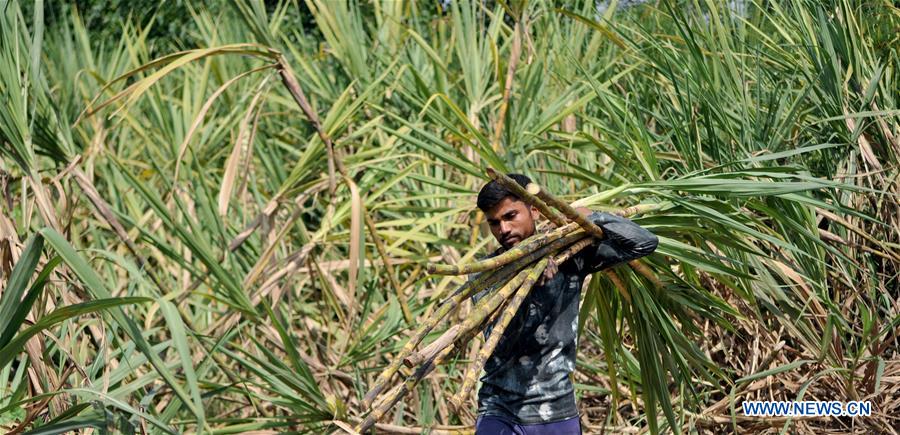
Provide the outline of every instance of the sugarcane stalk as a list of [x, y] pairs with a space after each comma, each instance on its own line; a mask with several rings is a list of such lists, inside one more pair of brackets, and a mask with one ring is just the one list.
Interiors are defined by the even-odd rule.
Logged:
[[[415, 348], [430, 331], [439, 323], [441, 319], [458, 306], [462, 300], [472, 294], [476, 286], [473, 285], [467, 290], [456, 295], [423, 324], [417, 332], [406, 344], [395, 359], [389, 364], [376, 380], [375, 385], [365, 396], [363, 400], [363, 406], [370, 406], [374, 398], [383, 391], [393, 376], [412, 354]], [[527, 275], [525, 269], [504, 285], [496, 294], [476, 305], [476, 311], [463, 324], [459, 334], [466, 334], [475, 328], [486, 316], [491, 314], [521, 283]], [[578, 231], [560, 238], [520, 259], [519, 264], [529, 264], [537, 258], [542, 258], [576, 242], [585, 237], [584, 232]], [[417, 359], [408, 363], [414, 366]], [[481, 277], [475, 281], [479, 281]]]
[[[386, 402], [388, 400], [394, 397], [396, 397], [400, 390], [404, 386], [404, 382], [399, 382], [384, 394], [380, 395], [377, 399], [372, 402], [371, 408], [374, 409], [381, 408]], [[446, 349], [440, 349], [442, 351]]]
[[655, 273], [643, 262], [639, 260], [635, 259], [628, 262], [629, 266], [634, 270], [646, 278], [654, 284], [654, 288], [658, 289], [662, 288], [663, 284]]
[[[582, 231], [578, 230], [552, 242], [548, 245], [541, 248], [500, 269], [489, 276], [485, 285], [478, 287], [481, 288], [491, 289], [493, 285], [511, 276], [513, 272], [518, 272], [528, 267], [536, 260], [558, 251], [577, 242], [581, 242], [585, 240], [586, 234]], [[470, 295], [474, 292], [465, 290], [465, 285], [453, 295], [454, 299], [449, 302], [459, 301], [458, 296], [464, 291]], [[588, 244], [593, 239], [586, 239]], [[476, 280], [484, 277], [480, 276]]]
[[[490, 275], [490, 280], [491, 284], [480, 286], [482, 288], [492, 288], [492, 286], [506, 277], [511, 276], [511, 271], [518, 271], [540, 258], [542, 258], [576, 242], [582, 239], [586, 236], [583, 231], [577, 230], [552, 242], [548, 245], [541, 248], [521, 258], [517, 261], [507, 265]], [[452, 297], [457, 297], [465, 288], [460, 288]], [[506, 276], [501, 279], [493, 279], [497, 276]]]
[[436, 340], [437, 345], [430, 345], [416, 354], [411, 353], [394, 361], [401, 360], [408, 367], [414, 367], [436, 353], [444, 344], [454, 342], [458, 336], [467, 334], [474, 330], [504, 302], [515, 292], [535, 269], [543, 271], [547, 264], [547, 256], [573, 243], [579, 244], [579, 239], [584, 239], [584, 233], [579, 232], [556, 240], [550, 244], [526, 257], [543, 258], [533, 266], [528, 266], [505, 284], [494, 294], [483, 299], [476, 304], [474, 310], [461, 325], [457, 325], [449, 329]]
[[[407, 342], [395, 358], [379, 375], [375, 380], [375, 384], [366, 394], [363, 399], [362, 403], [364, 407], [369, 407], [374, 399], [380, 394], [388, 384], [393, 375], [397, 373], [403, 363], [403, 360], [409, 356], [418, 344], [439, 322], [443, 317], [459, 304], [451, 302], [446, 305], [435, 315], [425, 320], [425, 322]], [[459, 299], [469, 295], [469, 291], [458, 295]]]
[[671, 204], [671, 203], [665, 202], [660, 203], [652, 204], [639, 204], [610, 212], [624, 217], [631, 216], [637, 214], [647, 213], [647, 212], [660, 210]]
[[535, 196], [531, 194], [514, 180], [508, 176], [496, 171], [491, 168], [487, 168], [487, 172], [490, 177], [512, 192], [518, 197], [525, 202], [536, 207], [544, 216], [558, 227], [568, 224], [564, 216], [551, 208], [544, 202]]
[[572, 206], [556, 197], [535, 183], [529, 183], [526, 187], [526, 191], [540, 200], [558, 210], [568, 219], [576, 223], [588, 233], [598, 238], [603, 238], [604, 234], [602, 229], [589, 220]]
[[436, 312], [426, 319], [415, 333], [407, 342], [395, 358], [382, 372], [376, 379], [375, 384], [363, 398], [363, 405], [368, 407], [376, 396], [382, 392], [387, 384], [400, 367], [403, 360], [411, 354], [415, 348], [440, 321], [451, 312], [456, 309], [464, 299], [488, 284], [492, 285], [492, 278], [504, 272], [504, 268], [494, 273], [486, 273], [471, 281], [466, 282], [460, 289], [438, 308]]
[[488, 358], [492, 354], [505, 330], [508, 325], [517, 312], [522, 302], [528, 294], [545, 268], [547, 262], [543, 261], [540, 266], [532, 269], [513, 297], [506, 305], [492, 330], [490, 335], [474, 361], [466, 371], [461, 389], [451, 398], [450, 402], [452, 409], [458, 410], [474, 384], [478, 374]]
[[457, 336], [462, 329], [462, 325], [455, 325], [450, 328], [436, 340], [418, 352], [412, 354], [403, 360], [404, 365], [410, 368], [412, 368], [420, 364], [424, 361], [429, 360], [439, 353], [443, 349], [448, 346], [452, 345]]
[[582, 250], [593, 243], [593, 240], [589, 238], [585, 238], [577, 242], [555, 257], [554, 256], [554, 260], [558, 265], [563, 263]]
[[[467, 370], [460, 390], [451, 399], [451, 405], [455, 410], [459, 410], [475, 383], [488, 358], [492, 355], [507, 327], [516, 314], [519, 308], [532, 289], [540, 273], [529, 275], [503, 310], [498, 320], [493, 327], [490, 335], [473, 363]], [[561, 264], [592, 243], [592, 239], [586, 238], [572, 245], [553, 259], [557, 264]], [[532, 272], [538, 269], [534, 268]]]
[[385, 271], [388, 276], [390, 282], [394, 288], [405, 321], [411, 326], [414, 324], [415, 320], [412, 314], [402, 287], [395, 276], [393, 267], [388, 256], [381, 237], [378, 235], [374, 220], [367, 212], [365, 206], [365, 201], [362, 201], [363, 205], [363, 214], [366, 225], [370, 232], [375, 243], [376, 249], [383, 261], [385, 267]]
[[[510, 277], [519, 270], [538, 259], [577, 241], [585, 236], [584, 232], [580, 230], [576, 230], [564, 237], [551, 242], [550, 244], [530, 253], [514, 262], [504, 266], [495, 272], [491, 273], [485, 283], [479, 288], [490, 288], [495, 284], [504, 280]], [[468, 289], [463, 286], [455, 292], [451, 299], [463, 291]]]
[[512, 296], [512, 295], [523, 283], [527, 282], [529, 277], [537, 270], [543, 271], [550, 259], [545, 257], [532, 267], [524, 270], [493, 294], [484, 298], [477, 303], [472, 311], [465, 320], [462, 325], [463, 329], [468, 331], [479, 324]]
[[392, 394], [379, 400], [379, 406], [373, 408], [372, 412], [354, 429], [361, 433], [369, 429], [392, 408], [424, 378], [434, 370], [437, 366], [441, 364], [455, 351], [463, 349], [473, 336], [476, 331], [470, 331], [459, 338], [452, 346], [448, 346], [432, 358], [418, 368], [414, 373], [407, 377], [403, 383], [399, 384], [399, 388], [391, 389]]
[[379, 406], [374, 408], [371, 412], [354, 430], [361, 433], [369, 429], [381, 418], [403, 397], [416, 386], [420, 380], [426, 376], [450, 354], [454, 350], [454, 346], [448, 346], [432, 359], [422, 365], [397, 388], [391, 390], [391, 395], [386, 397], [381, 401]]
[[518, 261], [502, 267], [496, 270], [490, 270], [479, 273], [476, 277], [453, 291], [453, 293], [437, 302], [436, 307], [441, 307], [450, 301], [461, 292], [469, 290], [468, 284], [478, 281], [477, 287], [482, 288], [490, 288], [499, 282], [506, 281], [516, 274], [521, 268], [523, 261]]
[[[479, 301], [475, 306], [473, 310], [462, 323], [449, 329], [440, 337], [436, 341], [444, 343], [451, 343], [455, 341], [460, 334], [464, 334], [474, 330], [477, 326], [483, 322], [485, 318], [495, 311], [527, 278], [534, 268], [542, 268], [546, 266], [547, 258], [539, 261], [537, 265], [531, 268], [524, 269], [512, 279], [510, 280], [494, 294]], [[404, 364], [410, 367], [418, 365], [426, 356], [425, 349], [404, 359]]]
[[614, 286], [624, 299], [630, 304], [632, 303], [631, 297], [626, 288], [624, 284], [617, 274], [612, 270], [607, 269], [604, 272], [609, 280], [612, 281]]
[[505, 252], [492, 258], [460, 265], [429, 264], [428, 269], [429, 273], [441, 275], [459, 275], [479, 272], [494, 269], [505, 265], [517, 260], [578, 228], [576, 224], [568, 224], [555, 229], [547, 233], [541, 233], [533, 235]]
[[[603, 230], [598, 226], [589, 220], [569, 204], [561, 200], [535, 183], [529, 183], [526, 187], [527, 191], [558, 210], [568, 218], [578, 224], [583, 229], [590, 234], [601, 239], [604, 237]], [[629, 266], [638, 273], [650, 280], [656, 288], [661, 288], [662, 284], [658, 277], [640, 260], [636, 259], [628, 262]], [[633, 207], [625, 210], [632, 211], [637, 211]]]

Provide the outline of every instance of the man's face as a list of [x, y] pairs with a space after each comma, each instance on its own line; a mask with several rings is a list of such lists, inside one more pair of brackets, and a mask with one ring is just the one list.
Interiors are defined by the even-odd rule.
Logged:
[[507, 250], [535, 233], [535, 222], [539, 215], [539, 210], [513, 197], [508, 196], [491, 209], [485, 213], [489, 226], [494, 237]]

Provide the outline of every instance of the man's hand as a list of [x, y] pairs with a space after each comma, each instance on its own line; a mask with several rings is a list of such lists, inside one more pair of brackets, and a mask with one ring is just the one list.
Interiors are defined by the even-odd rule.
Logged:
[[[553, 278], [558, 271], [558, 266], [553, 257], [550, 257], [547, 265], [539, 279], [536, 284], [539, 285], [543, 285]], [[576, 210], [584, 216], [587, 216], [593, 212], [585, 207], [577, 207]]]
[[[558, 266], [553, 257], [550, 257], [547, 265], [539, 279], [536, 284], [539, 285], [543, 285], [550, 281], [555, 275], [558, 271]], [[587, 216], [593, 212], [585, 207], [577, 207], [576, 210], [584, 216]]]
[[549, 257], [547, 265], [537, 283], [537, 284], [542, 286], [555, 276], [558, 271], [558, 266], [553, 257]]

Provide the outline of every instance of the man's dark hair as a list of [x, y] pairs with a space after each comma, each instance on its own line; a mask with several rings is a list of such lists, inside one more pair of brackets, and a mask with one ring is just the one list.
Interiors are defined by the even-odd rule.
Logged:
[[[477, 200], [477, 207], [485, 213], [502, 201], [506, 197], [510, 196], [518, 200], [522, 200], [517, 195], [496, 181], [492, 180], [483, 186], [478, 195]], [[506, 174], [524, 188], [533, 180], [524, 175], [515, 173]]]

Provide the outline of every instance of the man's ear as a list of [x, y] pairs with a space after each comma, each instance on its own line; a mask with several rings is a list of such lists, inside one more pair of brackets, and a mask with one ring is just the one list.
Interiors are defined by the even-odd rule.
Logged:
[[530, 206], [531, 214], [533, 220], [537, 221], [541, 215], [539, 210], [534, 206]]

